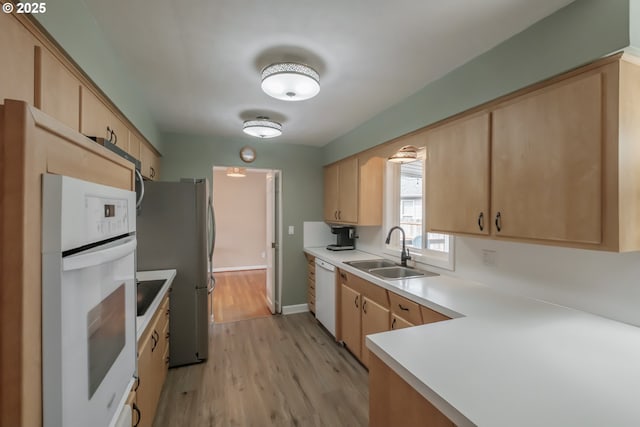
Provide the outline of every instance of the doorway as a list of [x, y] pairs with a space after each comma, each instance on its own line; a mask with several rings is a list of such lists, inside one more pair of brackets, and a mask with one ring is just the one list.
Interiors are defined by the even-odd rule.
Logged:
[[281, 230], [280, 208], [281, 204], [281, 172], [277, 170], [247, 168], [238, 173], [231, 173], [228, 167], [214, 166], [212, 186], [213, 202], [216, 219], [216, 245], [213, 257], [213, 271], [216, 281], [215, 289], [210, 300], [211, 322], [223, 323], [266, 316], [280, 312], [281, 266], [280, 252]]

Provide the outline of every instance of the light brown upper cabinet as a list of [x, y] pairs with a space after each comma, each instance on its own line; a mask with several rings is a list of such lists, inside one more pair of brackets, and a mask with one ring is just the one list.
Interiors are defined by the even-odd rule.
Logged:
[[140, 141], [140, 156], [139, 158], [141, 162], [142, 175], [146, 178], [153, 180], [158, 180], [160, 177], [160, 158], [150, 146], [144, 141]]
[[142, 144], [141, 140], [135, 132], [129, 129], [129, 144], [127, 152], [135, 158], [139, 160], [141, 156], [140, 153], [140, 148]]
[[36, 43], [35, 37], [11, 14], [0, 13], [0, 50], [2, 57], [2, 64], [0, 68], [0, 104], [5, 99], [13, 99], [25, 101], [32, 104], [34, 100], [34, 50]]
[[[493, 238], [620, 252], [640, 250], [640, 115], [640, 60], [620, 53], [540, 83], [482, 106], [470, 113], [428, 130], [427, 148], [428, 152], [427, 217], [429, 230], [466, 234], [490, 234]], [[486, 180], [490, 183], [490, 210], [486, 206]], [[479, 110], [490, 112], [490, 137], [487, 138], [486, 114]]]
[[357, 157], [352, 157], [325, 167], [324, 172], [324, 221], [332, 223], [341, 223], [363, 225], [381, 225], [382, 219], [383, 159], [376, 157], [361, 159]]
[[591, 73], [586, 73], [532, 93], [494, 111], [493, 120], [492, 204], [495, 224], [495, 234], [501, 236], [594, 244], [602, 243], [603, 157], [606, 141], [602, 132], [606, 125], [603, 112], [609, 91], [604, 91], [604, 69]]
[[426, 176], [426, 189], [428, 208], [427, 223], [430, 230], [448, 233], [462, 233], [488, 235], [490, 227], [489, 195], [490, 183], [490, 152], [489, 113], [483, 113], [460, 119], [425, 132], [425, 138], [427, 145]]
[[128, 150], [129, 131], [125, 124], [92, 92], [84, 86], [81, 86], [81, 133], [87, 136], [97, 137], [109, 139], [125, 151]]
[[492, 215], [494, 223], [493, 234], [498, 237], [544, 241], [556, 244], [617, 251], [640, 250], [640, 130], [640, 102], [640, 67], [619, 57], [598, 67], [589, 67], [497, 107], [493, 112], [492, 127]]
[[36, 46], [35, 50], [36, 66], [35, 106], [68, 126], [76, 131], [80, 131], [80, 83], [76, 77], [44, 47]]

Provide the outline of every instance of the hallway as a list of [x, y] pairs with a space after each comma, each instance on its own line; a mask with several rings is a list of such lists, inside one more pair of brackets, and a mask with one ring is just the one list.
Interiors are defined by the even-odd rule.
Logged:
[[216, 285], [213, 296], [214, 312], [214, 323], [224, 323], [270, 316], [271, 314], [266, 301], [266, 270], [246, 270], [244, 271], [237, 271], [221, 272], [215, 273]]

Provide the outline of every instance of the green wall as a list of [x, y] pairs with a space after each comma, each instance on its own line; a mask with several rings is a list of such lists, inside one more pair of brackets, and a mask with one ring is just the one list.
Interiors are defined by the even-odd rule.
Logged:
[[[322, 157], [320, 148], [241, 138], [230, 140], [213, 139], [203, 136], [172, 134], [163, 134], [162, 180], [175, 180], [185, 177], [206, 177], [212, 180], [212, 166], [247, 166], [263, 169], [278, 169], [282, 171], [282, 211], [283, 239], [281, 247], [281, 254], [283, 258], [283, 285], [282, 306], [306, 303], [307, 278], [306, 263], [303, 253], [303, 221], [322, 221]], [[251, 145], [256, 151], [257, 159], [249, 165], [243, 164], [239, 157], [239, 150], [245, 145]], [[286, 231], [291, 224], [295, 227], [295, 235], [289, 235]]]
[[95, 18], [91, 14], [84, 1], [72, 0], [57, 0], [47, 3], [47, 10], [45, 14], [34, 15], [40, 23], [95, 83], [113, 102], [122, 112], [157, 149], [162, 152], [162, 143], [159, 130], [149, 112], [148, 107], [142, 100], [141, 93], [136, 84], [105, 37]]
[[[341, 137], [324, 147], [324, 163], [326, 164], [387, 141], [531, 84], [629, 46], [630, 42], [630, 0], [580, 0], [573, 3], [540, 21], [511, 38], [453, 71]], [[638, 0], [631, 1], [636, 10]], [[403, 78], [400, 72], [398, 78]]]

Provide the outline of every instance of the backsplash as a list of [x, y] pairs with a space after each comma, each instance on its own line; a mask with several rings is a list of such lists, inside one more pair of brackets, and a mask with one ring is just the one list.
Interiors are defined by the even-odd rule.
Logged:
[[[477, 281], [509, 293], [522, 295], [581, 310], [640, 327], [640, 311], [637, 306], [640, 299], [640, 252], [627, 253], [623, 254], [520, 243], [507, 242], [467, 237], [455, 237], [455, 272], [428, 267], [432, 270], [470, 280]], [[384, 238], [381, 227], [358, 227], [357, 249], [383, 256]]]

